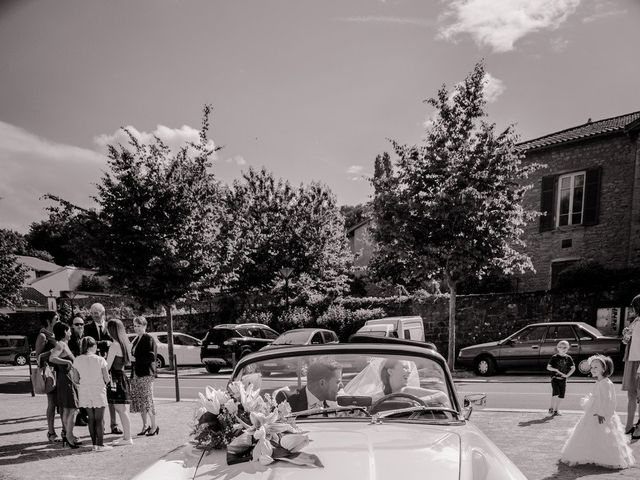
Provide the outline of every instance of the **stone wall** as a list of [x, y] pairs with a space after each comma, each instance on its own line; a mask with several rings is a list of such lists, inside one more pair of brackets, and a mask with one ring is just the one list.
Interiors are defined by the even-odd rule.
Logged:
[[[630, 243], [630, 230], [633, 224], [635, 232], [640, 232], [640, 214], [631, 215], [633, 202], [638, 203], [636, 210], [640, 212], [640, 191], [634, 199], [634, 178], [640, 174], [637, 169], [638, 141], [625, 135], [589, 139], [579, 143], [560, 146], [527, 154], [527, 161], [546, 164], [547, 168], [540, 170], [528, 180], [534, 186], [525, 196], [524, 203], [527, 209], [540, 210], [541, 177], [552, 174], [564, 174], [592, 167], [602, 167], [598, 225], [588, 226], [566, 226], [539, 233], [539, 221], [536, 220], [528, 225], [523, 236], [527, 246], [526, 250], [533, 262], [535, 273], [527, 273], [520, 278], [519, 289], [527, 291], [550, 289], [552, 260], [575, 259], [594, 260], [609, 268], [623, 268], [628, 266], [631, 246], [640, 252], [640, 241], [636, 239]], [[562, 241], [571, 239], [571, 247], [562, 248]]]

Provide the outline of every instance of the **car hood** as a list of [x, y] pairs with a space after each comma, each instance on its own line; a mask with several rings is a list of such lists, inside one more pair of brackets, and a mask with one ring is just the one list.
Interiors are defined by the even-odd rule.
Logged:
[[306, 423], [301, 427], [308, 432], [310, 443], [303, 451], [319, 456], [324, 468], [301, 467], [280, 462], [265, 466], [252, 462], [230, 466], [226, 465], [225, 452], [218, 451], [204, 457], [197, 470], [197, 479], [235, 478], [233, 480], [293, 480], [304, 476], [305, 480], [323, 479], [383, 479], [397, 477], [399, 465], [402, 469], [404, 480], [423, 479], [428, 471], [428, 477], [444, 480], [459, 479], [460, 449], [460, 440], [458, 435], [439, 428], [416, 429], [415, 425], [373, 425], [364, 422], [350, 424], [346, 430], [343, 422]]
[[284, 462], [275, 462], [267, 466], [254, 462], [226, 465], [226, 451], [216, 450], [206, 454], [192, 447], [173, 452], [136, 477], [137, 480], [191, 478], [202, 480], [226, 479], [243, 480], [293, 480], [301, 478], [308, 480], [386, 479], [398, 477], [400, 467], [403, 480], [431, 478], [442, 480], [458, 480], [460, 476], [460, 437], [446, 428], [405, 424], [391, 424], [373, 425], [367, 422], [349, 423], [349, 428], [345, 428], [345, 422], [324, 422], [299, 424], [308, 434], [310, 442], [303, 452], [317, 455], [323, 464], [323, 468], [297, 466]]
[[489, 342], [480, 344], [476, 344], [472, 346], [466, 347], [461, 349], [460, 352], [463, 352], [479, 350], [483, 350], [496, 347], [499, 346], [500, 341], [492, 341], [494, 342]]

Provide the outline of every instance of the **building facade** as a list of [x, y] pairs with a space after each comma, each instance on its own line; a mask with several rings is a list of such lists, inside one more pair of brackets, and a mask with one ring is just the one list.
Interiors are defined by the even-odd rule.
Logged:
[[579, 261], [595, 261], [608, 268], [640, 267], [640, 111], [584, 124], [519, 144], [527, 161], [547, 165], [527, 180], [534, 185], [524, 198], [525, 208], [543, 212], [543, 216], [528, 225], [523, 236], [527, 246], [526, 251], [530, 256], [536, 271], [522, 276], [519, 283], [520, 291], [545, 290], [553, 287], [561, 270]]

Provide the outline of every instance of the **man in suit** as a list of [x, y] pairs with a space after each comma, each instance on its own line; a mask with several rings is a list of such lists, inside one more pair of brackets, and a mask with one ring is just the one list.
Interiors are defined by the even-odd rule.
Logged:
[[283, 392], [279, 392], [276, 396], [277, 403], [287, 400], [293, 412], [324, 407], [332, 407], [336, 406], [336, 400], [338, 391], [342, 388], [341, 375], [341, 366], [336, 362], [329, 362], [320, 360], [309, 365], [307, 372], [307, 385], [295, 393], [288, 396]]
[[[81, 356], [81, 341], [84, 335], [84, 321], [82, 317], [77, 316], [72, 319], [72, 333], [68, 343], [69, 348], [75, 357]], [[88, 413], [86, 408], [80, 408], [75, 423], [76, 426], [88, 426]]]
[[[104, 306], [99, 303], [94, 303], [90, 308], [90, 312], [93, 322], [87, 324], [84, 329], [84, 335], [93, 337], [97, 343], [99, 355], [106, 358], [110, 345], [113, 340], [108, 333], [106, 326], [106, 314]], [[110, 417], [111, 433], [116, 434], [123, 434], [122, 430], [118, 427], [114, 405], [110, 403], [108, 407]]]

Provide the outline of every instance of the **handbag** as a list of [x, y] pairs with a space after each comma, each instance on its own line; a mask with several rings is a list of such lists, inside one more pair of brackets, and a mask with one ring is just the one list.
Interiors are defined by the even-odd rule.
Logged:
[[35, 394], [46, 394], [52, 392], [56, 386], [56, 377], [51, 367], [47, 363], [42, 367], [37, 367], [32, 373], [31, 379]]

